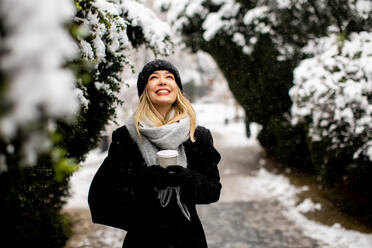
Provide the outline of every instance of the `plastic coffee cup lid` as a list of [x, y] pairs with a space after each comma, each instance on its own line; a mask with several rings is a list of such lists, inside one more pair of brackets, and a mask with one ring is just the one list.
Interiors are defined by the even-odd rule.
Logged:
[[162, 150], [158, 152], [157, 151], [157, 155], [160, 157], [165, 158], [170, 158], [178, 156], [178, 151], [176, 150]]

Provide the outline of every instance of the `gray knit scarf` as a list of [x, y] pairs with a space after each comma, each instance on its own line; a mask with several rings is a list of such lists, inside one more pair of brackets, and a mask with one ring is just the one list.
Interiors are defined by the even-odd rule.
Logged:
[[[159, 147], [160, 150], [170, 149], [177, 150], [179, 154], [177, 161], [178, 165], [185, 167], [187, 167], [187, 160], [183, 144], [189, 138], [190, 126], [190, 121], [189, 117], [184, 118], [174, 123], [160, 126], [160, 127], [155, 126], [148, 119], [139, 121], [139, 130], [141, 134], [141, 137], [139, 137], [135, 127], [134, 118], [132, 115], [128, 120], [126, 126], [132, 138], [137, 144], [142, 155], [147, 165], [148, 166], [160, 164], [158, 163], [156, 153]], [[190, 214], [185, 204], [180, 201], [180, 191], [181, 187], [168, 187], [164, 189], [158, 190], [158, 198], [162, 206], [164, 207], [168, 205], [174, 192], [176, 196], [177, 203], [183, 214], [190, 221]]]

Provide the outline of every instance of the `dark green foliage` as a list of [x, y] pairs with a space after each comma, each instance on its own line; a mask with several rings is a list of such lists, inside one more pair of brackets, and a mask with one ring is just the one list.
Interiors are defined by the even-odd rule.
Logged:
[[[103, 131], [109, 120], [114, 120], [116, 104], [120, 104], [121, 102], [114, 93], [120, 91], [120, 80], [112, 80], [112, 77], [119, 73], [123, 70], [122, 63], [119, 58], [109, 54], [106, 59], [109, 62], [100, 64], [97, 69], [93, 68], [85, 68], [85, 70], [79, 70], [79, 74], [76, 75], [81, 78], [87, 74], [91, 75], [91, 80], [87, 82], [85, 86], [86, 90], [86, 97], [89, 102], [88, 108], [83, 108], [80, 114], [72, 124], [64, 122], [60, 122], [58, 126], [58, 132], [62, 134], [63, 140], [60, 145], [67, 151], [69, 157], [75, 157], [79, 162], [83, 160], [88, 151], [96, 147], [101, 138], [101, 129]], [[109, 86], [112, 93], [108, 93], [108, 91], [100, 90], [94, 85], [93, 81], [103, 82]]]
[[14, 167], [7, 172], [0, 174], [0, 197], [1, 209], [0, 214], [3, 244], [8, 244], [8, 247], [38, 247], [42, 248], [59, 247], [63, 247], [69, 235], [69, 227], [65, 216], [61, 215], [60, 211], [64, 202], [62, 198], [67, 196], [68, 193], [67, 188], [68, 180], [58, 181], [55, 180], [55, 173], [49, 155], [45, 155], [40, 158], [37, 166], [30, 168], [22, 169]]
[[127, 29], [127, 35], [129, 39], [135, 48], [139, 47], [145, 40], [144, 35], [143, 35], [141, 27], [136, 26], [138, 27], [129, 26]]
[[299, 126], [292, 126], [287, 120], [278, 118], [274, 118], [263, 126], [263, 130], [259, 133], [258, 138], [261, 144], [271, 156], [272, 156], [277, 160], [285, 165], [293, 167], [309, 173], [315, 172], [315, 168], [312, 167], [312, 163], [310, 157], [309, 151], [307, 148], [307, 134], [303, 128]]
[[[121, 73], [128, 64], [127, 57], [123, 54], [113, 54], [106, 48], [105, 55], [105, 60], [97, 63], [95, 60], [89, 60], [83, 57], [71, 62], [68, 66], [73, 69], [77, 78], [77, 87], [84, 93], [84, 97], [88, 100], [88, 106], [83, 107], [73, 123], [65, 122], [59, 122], [57, 129], [62, 138], [59, 145], [66, 150], [68, 157], [72, 157], [80, 161], [84, 160], [86, 154], [90, 150], [96, 147], [101, 138], [101, 132], [109, 122], [115, 120], [115, 110], [117, 106], [122, 104], [122, 101], [118, 99], [116, 94], [120, 91], [121, 85]], [[110, 15], [105, 16], [94, 7], [92, 5], [90, 0], [77, 0], [78, 10], [76, 16], [80, 18], [84, 18], [88, 12], [98, 13], [101, 23], [104, 23], [107, 29], [113, 24], [114, 17]], [[120, 28], [125, 29], [132, 34], [133, 42], [137, 42], [134, 47], [144, 43], [144, 39], [136, 40], [137, 36], [143, 37], [141, 28], [129, 26]], [[82, 38], [78, 32], [75, 36], [73, 32], [72, 33], [77, 41], [82, 39], [92, 44], [94, 37], [94, 32]], [[108, 34], [104, 34], [101, 40], [108, 45], [111, 41]], [[78, 27], [81, 23], [79, 18], [71, 27]], [[103, 83], [104, 87], [98, 87], [95, 82]], [[128, 31], [135, 29], [136, 32]]]

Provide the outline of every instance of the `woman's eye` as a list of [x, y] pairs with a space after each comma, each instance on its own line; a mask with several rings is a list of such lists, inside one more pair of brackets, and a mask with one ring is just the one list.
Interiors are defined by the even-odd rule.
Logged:
[[167, 76], [168, 79], [173, 79], [173, 77], [171, 76]]

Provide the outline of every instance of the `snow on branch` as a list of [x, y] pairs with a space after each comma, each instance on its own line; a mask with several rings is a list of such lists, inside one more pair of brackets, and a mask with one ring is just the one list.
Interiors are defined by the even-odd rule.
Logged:
[[205, 41], [211, 41], [217, 34], [221, 33], [230, 35], [237, 46], [241, 47], [243, 52], [247, 54], [251, 54], [257, 41], [257, 37], [261, 34], [269, 34], [275, 37], [274, 31], [272, 27], [276, 22], [275, 16], [271, 8], [263, 3], [253, 8], [248, 10], [237, 1], [233, 0], [215, 0], [211, 1], [203, 0], [199, 0], [195, 1], [191, 0], [174, 1], [166, 0], [157, 0], [154, 5], [161, 11], [167, 10], [167, 21], [172, 24], [176, 31], [182, 32], [182, 29], [193, 22], [193, 18], [197, 17], [203, 20], [201, 25], [203, 34], [202, 36]]
[[[165, 56], [170, 54], [173, 48], [173, 44], [170, 40], [171, 33], [169, 25], [163, 22], [149, 9], [139, 2], [130, 0], [94, 0], [90, 1], [84, 0], [79, 0], [84, 4], [84, 8], [80, 8], [78, 14], [75, 18], [75, 22], [83, 27], [87, 30], [89, 35], [78, 37], [80, 49], [83, 59], [94, 65], [96, 70], [104, 70], [111, 75], [105, 78], [100, 77], [99, 74], [94, 74], [93, 77], [94, 84], [98, 90], [112, 96], [121, 84], [122, 68], [129, 66], [133, 68], [132, 63], [127, 55], [132, 48], [139, 44], [143, 44], [150, 48], [155, 54], [159, 54]], [[87, 108], [90, 100], [86, 98], [87, 94], [87, 88], [79, 81], [78, 88], [79, 98], [82, 105]], [[128, 29], [138, 27], [143, 34], [144, 40], [131, 40], [128, 36]], [[134, 45], [131, 43], [138, 42]]]
[[[129, 26], [141, 28], [146, 44], [157, 54], [165, 56], [170, 54], [174, 46], [170, 40], [172, 33], [168, 24], [160, 20], [153, 11], [137, 1], [131, 0], [117, 1], [119, 0], [94, 0], [90, 8], [85, 10], [85, 18], [77, 18], [77, 20], [81, 20], [87, 27], [94, 38], [93, 42], [88, 43], [86, 40], [82, 39], [80, 45], [84, 56], [89, 59], [97, 59], [97, 64], [104, 62], [108, 52], [115, 55], [121, 54], [133, 48], [127, 35], [127, 30]], [[125, 62], [130, 64], [130, 60]]]
[[370, 17], [370, 13], [372, 12], [372, 1], [368, 0], [349, 0], [349, 5], [357, 15], [358, 15], [364, 19], [366, 19]]
[[[326, 140], [330, 139], [330, 149], [333, 150], [347, 147], [355, 149], [354, 160], [364, 155], [372, 162], [372, 55], [372, 33], [363, 32], [351, 34], [350, 39], [344, 40], [341, 36], [333, 35], [320, 39], [311, 45], [312, 49], [318, 53], [313, 57], [302, 61], [294, 72], [294, 85], [289, 92], [293, 102], [292, 110], [293, 124], [301, 122], [310, 122], [309, 136], [313, 141]], [[362, 145], [357, 147], [356, 140]]]
[[[0, 44], [0, 69], [5, 78], [6, 87], [2, 94], [0, 102], [8, 106], [5, 113], [0, 116], [0, 138], [10, 141], [20, 129], [26, 133], [26, 141], [22, 148], [25, 159], [25, 164], [32, 164], [36, 162], [36, 154], [49, 146], [48, 139], [45, 132], [35, 128], [37, 122], [44, 120], [51, 120], [59, 118], [71, 118], [77, 111], [79, 106], [74, 89], [74, 76], [72, 72], [64, 68], [66, 60], [74, 57], [78, 51], [76, 45], [64, 26], [67, 21], [72, 18], [75, 12], [73, 4], [70, 0], [30, 0], [26, 1], [16, 0], [2, 0], [0, 4], [0, 19], [3, 31]], [[6, 170], [5, 159], [2, 154], [0, 160], [2, 170]], [[14, 152], [14, 146], [8, 145], [7, 152]]]
[[[169, 26], [156, 17], [153, 12], [138, 2], [131, 0], [31, 0], [26, 1], [16, 0], [1, 0], [0, 5], [0, 30], [2, 34], [0, 38], [0, 64], [1, 86], [6, 86], [1, 90], [0, 106], [5, 106], [5, 112], [0, 112], [0, 142], [5, 153], [0, 155], [0, 172], [7, 169], [7, 157], [17, 153], [22, 158], [21, 165], [34, 165], [40, 153], [52, 148], [53, 142], [49, 135], [55, 131], [57, 120], [71, 120], [79, 113], [87, 109], [90, 102], [87, 86], [92, 81], [92, 85], [100, 92], [107, 95], [107, 99], [117, 99], [114, 95], [120, 88], [122, 71], [125, 66], [132, 65], [128, 58], [129, 50], [133, 49], [132, 42], [127, 36], [128, 27], [138, 27], [143, 33], [144, 39], [137, 43], [148, 45], [156, 54], [167, 55], [172, 51], [171, 32]], [[69, 63], [76, 63], [74, 68], [79, 66], [89, 67], [91, 81], [76, 77], [68, 68]], [[73, 34], [77, 41], [76, 43], [69, 33], [66, 24], [79, 26], [77, 34]], [[17, 148], [13, 143], [15, 139], [21, 139], [22, 144]]]
[[41, 117], [41, 109], [49, 116], [58, 117], [74, 114], [78, 107], [75, 95], [73, 91], [74, 85], [74, 78], [71, 72], [63, 68], [65, 61], [75, 55], [77, 51], [77, 46], [63, 26], [67, 20], [73, 16], [74, 10], [71, 0], [45, 0], [37, 1], [3, 0], [1, 4], [0, 13], [3, 24], [7, 34], [1, 43], [1, 50], [6, 52], [1, 57], [0, 66], [8, 80], [9, 88], [5, 97], [12, 106], [12, 110], [0, 119], [0, 134], [10, 137], [15, 134], [16, 128]]
[[152, 10], [137, 2], [133, 0], [125, 0], [120, 6], [123, 13], [126, 17], [132, 26], [137, 26], [141, 27], [144, 37], [150, 48], [157, 54], [165, 55], [169, 55], [173, 48], [173, 44], [171, 41], [171, 30], [168, 24], [160, 20]]

